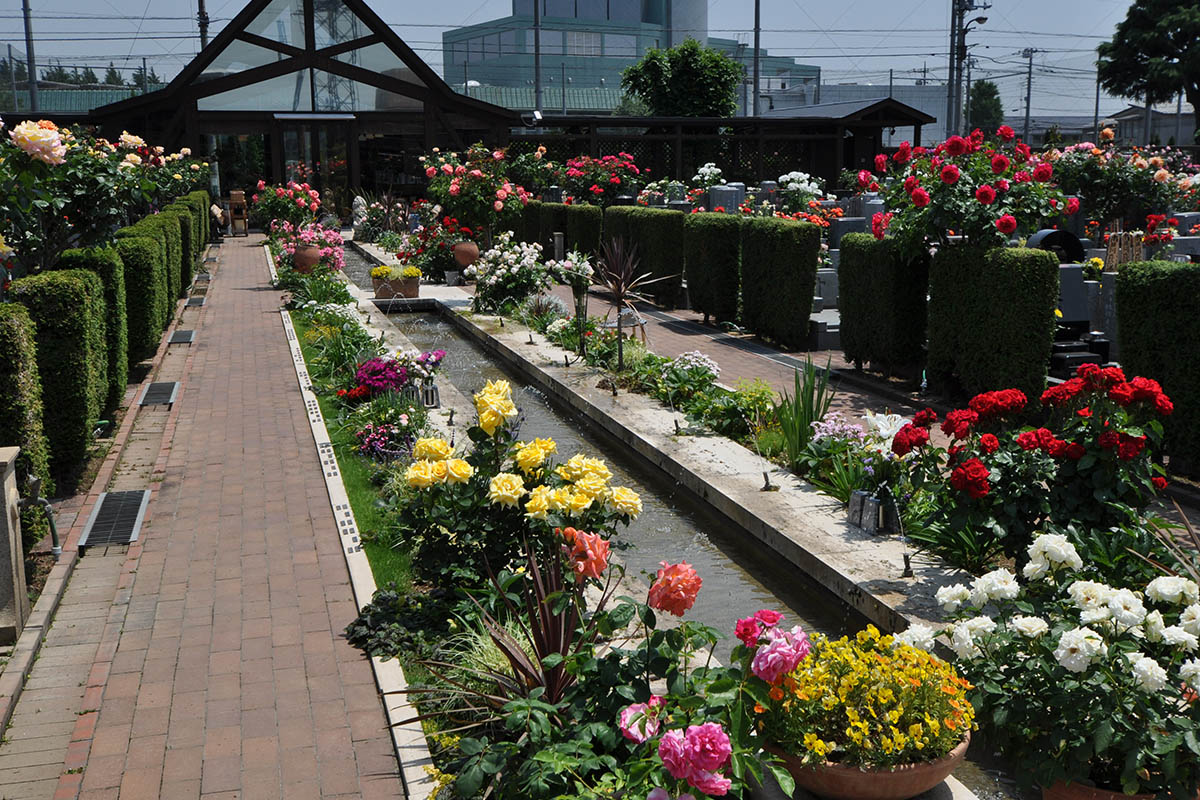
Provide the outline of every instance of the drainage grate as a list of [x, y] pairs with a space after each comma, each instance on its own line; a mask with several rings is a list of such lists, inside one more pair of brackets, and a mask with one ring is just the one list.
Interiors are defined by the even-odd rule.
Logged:
[[194, 342], [195, 336], [195, 330], [177, 330], [173, 332], [168, 344], [190, 344]]
[[169, 405], [175, 402], [179, 386], [179, 382], [151, 382], [143, 393], [139, 405], [144, 406], [160, 404], [165, 404]]
[[77, 545], [80, 550], [91, 547], [128, 544], [137, 540], [150, 496], [150, 490], [103, 492], [100, 499], [89, 518], [83, 533]]
[[211, 282], [211, 274], [207, 272], [203, 272], [197, 274], [194, 279], [196, 281]]
[[186, 307], [200, 307], [205, 305], [206, 297], [192, 297], [187, 300]]

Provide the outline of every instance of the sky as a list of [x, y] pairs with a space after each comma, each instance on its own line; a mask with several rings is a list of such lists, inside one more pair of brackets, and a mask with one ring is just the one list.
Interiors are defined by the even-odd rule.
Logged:
[[[771, 53], [796, 57], [803, 63], [820, 65], [826, 83], [871, 83], [887, 85], [889, 68], [898, 83], [910, 83], [927, 68], [930, 79], [946, 78], [950, 0], [761, 0], [762, 43]], [[1128, 0], [994, 0], [990, 8], [972, 13], [989, 18], [968, 35], [977, 64], [972, 76], [996, 80], [1007, 115], [1024, 113], [1025, 63], [1019, 52], [1026, 47], [1035, 48], [1031, 109], [1033, 115], [1092, 115], [1095, 96], [1095, 46], [1108, 38], [1129, 7]], [[54, 59], [66, 65], [92, 65], [100, 76], [110, 61], [130, 75], [145, 59], [160, 77], [171, 77], [200, 49], [195, 20], [196, 0], [31, 0], [37, 60], [41, 66]], [[448, 28], [485, 21], [510, 14], [511, 0], [440, 0], [436, 3], [393, 0], [375, 0], [372, 6], [420, 56], [441, 71], [441, 33]], [[752, 41], [753, 3], [749, 0], [709, 0], [709, 35]], [[0, 57], [7, 43], [24, 52], [21, 0], [0, 0]], [[244, 6], [244, 0], [207, 0], [213, 35]], [[1101, 115], [1123, 109], [1127, 101], [1103, 96]]]

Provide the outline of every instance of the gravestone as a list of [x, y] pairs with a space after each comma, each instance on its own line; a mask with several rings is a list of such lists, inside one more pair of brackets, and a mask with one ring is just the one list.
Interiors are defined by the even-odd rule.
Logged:
[[636, 204], [636, 198], [629, 195], [619, 195], [614, 199], [612, 204], [616, 206], [632, 206]]
[[870, 221], [876, 213], [883, 213], [886, 209], [886, 204], [883, 199], [877, 198], [865, 200], [863, 204], [863, 217]]
[[838, 249], [842, 235], [849, 233], [868, 232], [868, 226], [867, 219], [860, 216], [855, 217], [843, 216], [832, 221], [829, 236], [829, 245], [831, 249]]
[[652, 193], [647, 197], [647, 205], [651, 207], [663, 207], [666, 203], [664, 195]]
[[686, 193], [685, 188], [681, 183], [675, 182], [670, 182], [666, 188], [666, 200], [669, 202], [683, 200], [686, 198]]
[[739, 182], [733, 182], [725, 184], [729, 188], [734, 189], [737, 193], [737, 203], [734, 204], [735, 206], [741, 203], [746, 197], [746, 184]]
[[1066, 323], [1077, 322], [1090, 322], [1086, 289], [1084, 285], [1082, 265], [1074, 264], [1060, 264], [1059, 269], [1060, 290], [1059, 309], [1062, 314], [1062, 322]]
[[765, 200], [773, 203], [779, 191], [779, 184], [775, 181], [762, 181], [760, 185], [760, 199]]
[[725, 213], [736, 213], [740, 199], [738, 190], [734, 187], [726, 185], [712, 187], [708, 192], [712, 204], [705, 207], [712, 212], [718, 208], [722, 208]]
[[1200, 212], [1183, 212], [1169, 215], [1170, 217], [1174, 217], [1178, 223], [1177, 227], [1179, 232], [1182, 236], [1187, 236], [1191, 234], [1191, 230], [1195, 225], [1200, 224]]
[[0, 448], [0, 645], [9, 645], [15, 643], [23, 628], [30, 611], [25, 575], [20, 518], [20, 505], [15, 472], [15, 463], [20, 450], [17, 446]]
[[666, 205], [669, 210], [680, 211], [686, 213], [690, 213], [692, 209], [692, 203], [686, 200], [671, 200]]
[[1107, 271], [1101, 274], [1101, 288], [1102, 325], [1098, 326], [1098, 330], [1102, 330], [1111, 343], [1110, 350], [1110, 360], [1119, 362], [1119, 334], [1117, 320], [1116, 284], [1117, 273]]
[[555, 185], [545, 189], [542, 194], [542, 198], [544, 202], [551, 202], [558, 203], [562, 202], [563, 196], [563, 191], [561, 187]]
[[837, 270], [840, 264], [840, 249], [829, 249], [829, 255], [832, 269]]
[[1200, 236], [1181, 236], [1174, 238], [1172, 244], [1172, 253], [1175, 255], [1188, 255], [1186, 256], [1200, 255]]
[[1084, 284], [1088, 311], [1089, 331], [1103, 331], [1103, 311], [1101, 282], [1094, 280], [1085, 280]]
[[1085, 234], [1085, 228], [1087, 220], [1086, 213], [1086, 207], [1083, 199], [1076, 197], [1080, 204], [1078, 211], [1074, 214], [1065, 216], [1061, 228], [1071, 233], [1078, 238], [1082, 239]]
[[838, 304], [838, 274], [835, 269], [821, 268], [817, 270], [817, 286], [816, 293], [823, 298], [823, 304], [825, 308], [836, 308]]

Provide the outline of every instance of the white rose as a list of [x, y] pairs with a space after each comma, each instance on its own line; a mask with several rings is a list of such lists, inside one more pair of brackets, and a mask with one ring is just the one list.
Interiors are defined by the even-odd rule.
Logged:
[[1020, 588], [1014, 575], [1006, 569], [1001, 568], [988, 573], [975, 579], [972, 584], [971, 601], [973, 605], [982, 606], [988, 602], [1003, 599], [1014, 599], [1018, 596]]
[[913, 623], [904, 631], [894, 636], [894, 641], [927, 651], [932, 652], [934, 645], [934, 632], [930, 627], [921, 623]]
[[968, 660], [981, 655], [981, 651], [976, 645], [971, 632], [965, 623], [957, 623], [952, 629], [949, 646], [960, 660]]
[[1027, 638], [1034, 638], [1043, 635], [1049, 631], [1049, 625], [1045, 620], [1039, 617], [1025, 616], [1013, 616], [1009, 623], [1009, 627]]
[[1038, 557], [1028, 562], [1022, 570], [1024, 577], [1028, 580], [1032, 581], [1041, 579], [1050, 572], [1050, 562], [1043, 557]]
[[1194, 581], [1177, 576], [1160, 576], [1149, 583], [1146, 588], [1146, 596], [1157, 602], [1187, 604], [1196, 603], [1200, 598], [1200, 589]]
[[[1138, 625], [1144, 621], [1146, 614], [1146, 609], [1138, 596], [1128, 589], [1119, 589], [1109, 598], [1108, 608], [1116, 622], [1124, 626], [1130, 627]], [[1196, 607], [1199, 612], [1200, 607]]]
[[1088, 608], [1082, 611], [1080, 615], [1080, 621], [1085, 625], [1090, 625], [1105, 622], [1109, 622], [1112, 618], [1112, 613], [1107, 606], [1100, 606], [1092, 608]]
[[1194, 652], [1200, 644], [1200, 639], [1195, 635], [1178, 626], [1164, 627], [1161, 633], [1161, 637], [1163, 642], [1170, 645], [1177, 645], [1187, 652]]
[[1102, 655], [1107, 651], [1099, 634], [1093, 630], [1086, 627], [1080, 627], [1063, 633], [1055, 650], [1054, 655], [1059, 664], [1070, 671], [1080, 673], [1086, 671], [1096, 657]]
[[1186, 607], [1180, 615], [1179, 623], [1187, 632], [1200, 637], [1200, 604], [1193, 604]]
[[1149, 692], [1162, 691], [1167, 685], [1167, 672], [1155, 660], [1140, 653], [1131, 653], [1126, 656], [1131, 664], [1136, 684], [1141, 690]]
[[1068, 588], [1068, 593], [1072, 600], [1082, 610], [1106, 605], [1114, 590], [1107, 585], [1092, 581], [1076, 581]]
[[1075, 569], [1082, 569], [1082, 561], [1074, 546], [1063, 534], [1041, 534], [1036, 538], [1027, 551], [1032, 560], [1044, 560], [1053, 565], [1066, 566]]
[[1156, 610], [1148, 613], [1144, 621], [1144, 634], [1147, 641], [1156, 642], [1162, 641], [1162, 637], [1165, 625], [1162, 613]]
[[1193, 658], [1186, 661], [1180, 666], [1179, 672], [1181, 679], [1193, 688], [1200, 686], [1200, 659]]
[[939, 588], [935, 594], [935, 598], [938, 603], [942, 605], [944, 611], [948, 613], [954, 613], [970, 596], [971, 592], [965, 585], [957, 584], [956, 585]]

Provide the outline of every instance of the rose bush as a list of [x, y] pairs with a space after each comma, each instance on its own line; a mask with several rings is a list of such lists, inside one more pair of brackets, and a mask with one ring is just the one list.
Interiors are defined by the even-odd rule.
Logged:
[[427, 173], [429, 195], [454, 217], [462, 220], [473, 229], [490, 229], [511, 228], [519, 216], [521, 208], [530, 200], [529, 193], [521, 186], [508, 180], [506, 176], [505, 150], [492, 150], [478, 143], [468, 148], [465, 153], [443, 153], [436, 147], [430, 154], [419, 158]]

